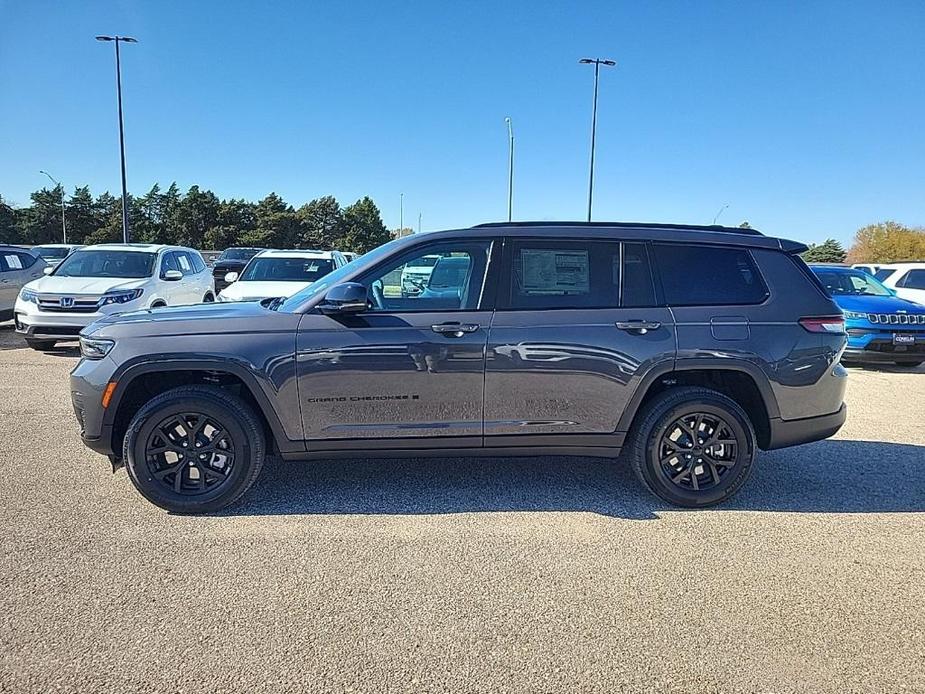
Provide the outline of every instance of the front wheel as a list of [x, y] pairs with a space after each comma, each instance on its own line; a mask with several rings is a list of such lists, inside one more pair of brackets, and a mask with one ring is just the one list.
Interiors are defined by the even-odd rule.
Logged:
[[742, 487], [750, 474], [756, 453], [756, 439], [753, 426], [742, 407], [726, 395], [709, 389], [697, 387], [679, 387], [664, 392], [654, 397], [639, 414], [630, 434], [626, 450], [637, 476], [652, 493], [674, 505], [693, 508], [712, 506], [728, 499]]
[[143, 406], [132, 419], [123, 443], [123, 457], [129, 477], [136, 488], [146, 499], [166, 510], [179, 513], [204, 513], [217, 511], [235, 502], [253, 485], [263, 465], [265, 453], [263, 427], [248, 403], [233, 393], [212, 386], [183, 386], [160, 394]]

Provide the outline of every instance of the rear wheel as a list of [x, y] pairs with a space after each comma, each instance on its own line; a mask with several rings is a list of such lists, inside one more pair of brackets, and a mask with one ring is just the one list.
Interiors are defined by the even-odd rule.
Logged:
[[215, 299], [214, 295], [210, 292], [207, 292], [203, 298], [203, 303], [211, 303], [215, 301]]
[[123, 443], [123, 456], [131, 482], [145, 498], [164, 509], [179, 513], [205, 513], [220, 510], [240, 498], [254, 483], [263, 465], [265, 446], [261, 423], [248, 404], [233, 393], [211, 386], [183, 386], [158, 395], [142, 407], [131, 421]]
[[718, 504], [734, 495], [746, 481], [751, 471], [756, 451], [756, 440], [753, 426], [744, 410], [733, 400], [720, 392], [698, 387], [679, 387], [655, 396], [637, 416], [626, 449], [636, 475], [651, 492], [674, 505], [696, 508]]
[[47, 351], [53, 349], [56, 344], [56, 340], [42, 340], [28, 339], [27, 337], [26, 342], [27, 346], [38, 351]]

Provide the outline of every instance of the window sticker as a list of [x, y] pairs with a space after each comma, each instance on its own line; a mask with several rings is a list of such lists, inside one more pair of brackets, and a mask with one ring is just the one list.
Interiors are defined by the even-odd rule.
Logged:
[[23, 269], [23, 265], [21, 259], [15, 254], [4, 255], [4, 257], [10, 270]]
[[177, 256], [179, 263], [180, 267], [183, 271], [188, 272], [192, 269], [191, 268], [188, 258], [184, 255], [179, 255]]
[[585, 250], [567, 251], [522, 249], [521, 260], [523, 272], [523, 289], [525, 293], [541, 294], [586, 294], [590, 292], [589, 275], [589, 252]]

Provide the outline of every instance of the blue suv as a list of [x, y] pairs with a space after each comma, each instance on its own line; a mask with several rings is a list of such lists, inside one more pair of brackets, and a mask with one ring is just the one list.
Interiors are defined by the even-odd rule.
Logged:
[[925, 362], [925, 306], [896, 296], [894, 292], [866, 273], [855, 269], [835, 266], [815, 265], [811, 269], [844, 313], [849, 344], [842, 358], [843, 362], [890, 363], [900, 366], [913, 368]]

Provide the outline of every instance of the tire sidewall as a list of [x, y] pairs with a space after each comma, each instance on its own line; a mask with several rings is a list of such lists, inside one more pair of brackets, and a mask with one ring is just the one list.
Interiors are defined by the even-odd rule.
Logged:
[[[745, 482], [750, 474], [755, 459], [755, 437], [752, 425], [745, 414], [737, 404], [721, 396], [714, 397], [707, 395], [673, 404], [656, 415], [654, 422], [645, 436], [644, 457], [640, 470], [647, 484], [657, 495], [673, 504], [688, 507], [705, 507], [720, 503], [734, 494]], [[738, 454], [736, 464], [724, 474], [719, 485], [703, 492], [685, 490], [671, 481], [662, 470], [658, 455], [659, 441], [669, 426], [681, 416], [696, 412], [718, 415], [728, 422], [738, 442]]]
[[[139, 493], [154, 504], [167, 510], [180, 513], [201, 513], [219, 509], [238, 496], [241, 487], [247, 484], [254, 461], [254, 447], [240, 418], [232, 408], [206, 397], [180, 397], [160, 404], [153, 403], [142, 408], [133, 420], [126, 435], [124, 448], [127, 473]], [[154, 478], [148, 466], [145, 453], [146, 442], [158, 424], [171, 414], [192, 413], [205, 415], [225, 427], [233, 442], [235, 457], [229, 479], [222, 484], [221, 488], [194, 495], [185, 495], [176, 492]]]

